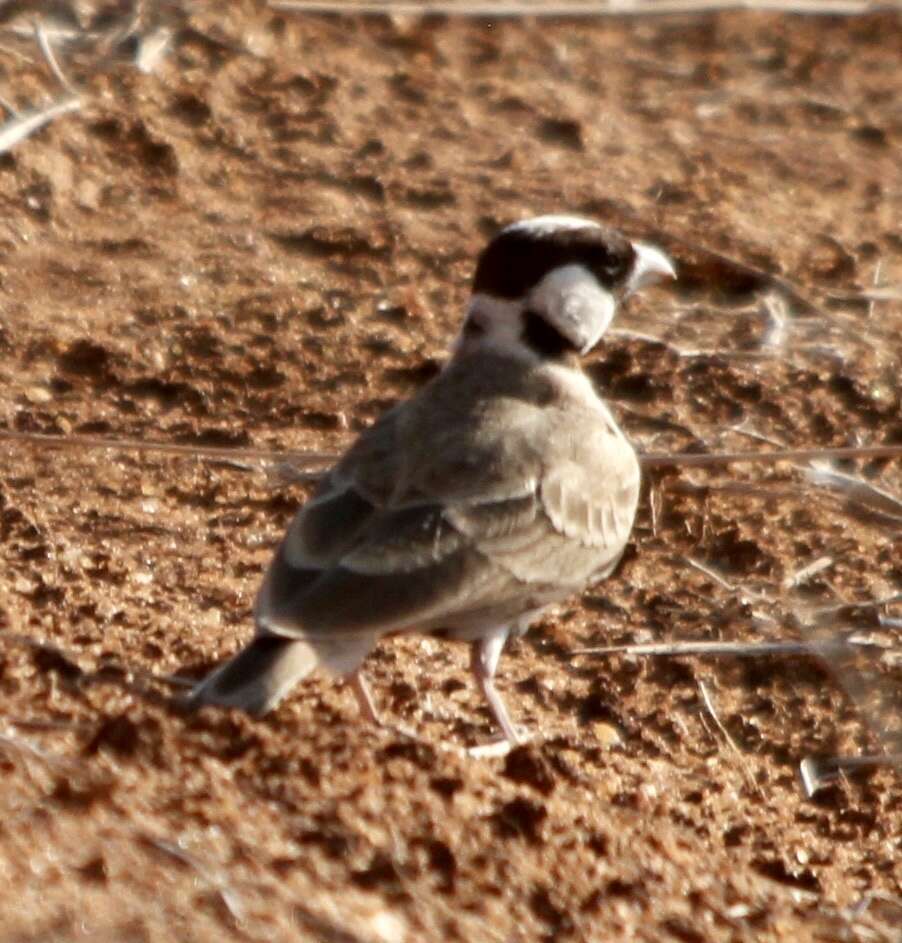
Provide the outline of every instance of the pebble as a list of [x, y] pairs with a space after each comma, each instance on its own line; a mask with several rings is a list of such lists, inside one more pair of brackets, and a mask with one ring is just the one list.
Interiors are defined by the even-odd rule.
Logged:
[[24, 393], [26, 399], [31, 403], [37, 405], [49, 403], [53, 398], [52, 393], [44, 387], [38, 386], [33, 386], [26, 389]]

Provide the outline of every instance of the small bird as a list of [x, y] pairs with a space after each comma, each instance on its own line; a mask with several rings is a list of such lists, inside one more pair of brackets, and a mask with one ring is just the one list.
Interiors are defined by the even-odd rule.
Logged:
[[380, 723], [360, 666], [380, 637], [412, 631], [471, 643], [471, 671], [508, 745], [522, 742], [493, 681], [505, 640], [522, 635], [547, 607], [574, 595], [614, 571], [629, 538], [638, 500], [641, 471], [634, 451], [580, 366], [580, 357], [597, 345], [614, 317], [618, 303], [646, 285], [676, 274], [665, 253], [585, 218], [553, 215], [526, 219], [503, 228], [480, 253], [464, 322], [445, 368], [410, 399], [391, 408], [350, 447], [294, 517], [266, 575], [255, 604], [256, 635], [245, 648], [192, 689], [191, 704], [232, 706], [260, 715], [272, 709], [317, 665], [348, 680], [366, 719]]

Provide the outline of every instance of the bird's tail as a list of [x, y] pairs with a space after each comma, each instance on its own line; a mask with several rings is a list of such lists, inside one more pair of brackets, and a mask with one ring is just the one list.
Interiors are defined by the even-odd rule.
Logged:
[[254, 714], [264, 714], [276, 707], [292, 687], [312, 671], [321, 661], [316, 651], [307, 641], [267, 635], [257, 637], [239, 653], [213, 672], [193, 689], [188, 698], [189, 706], [215, 705], [239, 708]]

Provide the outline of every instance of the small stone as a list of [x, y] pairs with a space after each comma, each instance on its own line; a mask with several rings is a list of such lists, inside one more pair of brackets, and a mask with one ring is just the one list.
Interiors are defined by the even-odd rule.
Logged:
[[611, 748], [622, 745], [623, 741], [621, 734], [616, 727], [606, 723], [598, 722], [593, 725], [593, 730], [596, 738], [600, 744], [606, 748]]
[[45, 404], [51, 401], [53, 397], [52, 393], [44, 387], [36, 386], [27, 388], [24, 394], [27, 400], [33, 404]]
[[368, 921], [368, 928], [374, 939], [394, 943], [406, 938], [406, 923], [400, 915], [383, 909], [373, 914]]

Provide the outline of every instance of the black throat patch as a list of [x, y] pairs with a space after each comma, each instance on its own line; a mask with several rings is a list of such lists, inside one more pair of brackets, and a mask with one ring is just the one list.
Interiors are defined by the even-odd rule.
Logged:
[[526, 346], [545, 359], [559, 360], [570, 359], [578, 356], [580, 351], [573, 343], [544, 318], [535, 311], [528, 310], [523, 313], [523, 329], [521, 337]]

